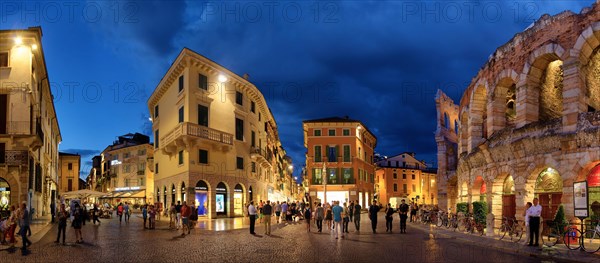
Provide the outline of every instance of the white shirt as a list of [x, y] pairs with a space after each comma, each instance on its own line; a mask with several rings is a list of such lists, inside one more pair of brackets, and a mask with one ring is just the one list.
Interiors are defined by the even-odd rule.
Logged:
[[527, 210], [526, 213], [526, 218], [528, 219], [531, 217], [540, 217], [541, 215], [542, 208], [540, 204], [536, 205], [538, 206], [534, 205]]
[[256, 209], [253, 205], [249, 205], [248, 210], [249, 215], [255, 215], [257, 214], [257, 210]]

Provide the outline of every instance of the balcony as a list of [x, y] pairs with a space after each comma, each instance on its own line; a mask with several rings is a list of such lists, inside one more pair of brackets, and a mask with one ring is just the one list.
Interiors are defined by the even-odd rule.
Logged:
[[177, 153], [177, 150], [183, 148], [190, 148], [201, 143], [208, 144], [216, 148], [221, 148], [222, 151], [227, 151], [233, 148], [233, 135], [228, 133], [193, 123], [185, 122], [183, 123], [179, 123], [174, 129], [170, 131], [164, 136], [160, 138], [159, 145], [163, 151], [170, 155]]
[[20, 150], [5, 150], [3, 156], [0, 152], [0, 164], [1, 164], [9, 166], [27, 166], [28, 164], [28, 151]]
[[21, 140], [22, 144], [26, 145], [34, 151], [38, 149], [43, 145], [44, 135], [39, 122], [36, 124], [35, 131], [30, 121], [7, 121], [4, 125], [0, 125], [0, 136], [9, 136], [14, 139], [18, 139]]
[[272, 166], [271, 162], [272, 158], [272, 154], [270, 154], [270, 151], [268, 152], [264, 150], [257, 147], [251, 147], [250, 152], [251, 159], [256, 162], [265, 167], [270, 167]]

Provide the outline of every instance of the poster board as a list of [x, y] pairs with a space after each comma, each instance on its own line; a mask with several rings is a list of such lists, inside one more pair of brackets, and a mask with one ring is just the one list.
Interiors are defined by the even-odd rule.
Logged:
[[587, 218], [589, 215], [589, 197], [587, 181], [582, 181], [580, 182], [575, 182], [573, 186], [574, 214], [577, 218]]

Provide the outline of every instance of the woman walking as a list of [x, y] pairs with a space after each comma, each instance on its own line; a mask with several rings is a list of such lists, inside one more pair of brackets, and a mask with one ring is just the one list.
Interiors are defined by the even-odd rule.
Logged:
[[83, 212], [79, 204], [80, 203], [75, 203], [74, 218], [72, 224], [72, 226], [75, 230], [76, 239], [76, 243], [83, 243], [82, 232], [81, 232], [83, 217]]
[[332, 213], [331, 206], [328, 204], [326, 204], [326, 210], [325, 219], [329, 230], [331, 230], [333, 226], [332, 221]]
[[58, 222], [58, 235], [56, 240], [55, 243], [59, 243], [60, 238], [62, 232], [62, 244], [65, 245], [67, 219], [69, 216], [65, 209], [65, 205], [61, 203], [60, 208], [60, 209], [57, 216]]
[[307, 232], [310, 232], [311, 218], [311, 210], [309, 205], [308, 204], [305, 208], [304, 213], [304, 218], [306, 222], [307, 228]]

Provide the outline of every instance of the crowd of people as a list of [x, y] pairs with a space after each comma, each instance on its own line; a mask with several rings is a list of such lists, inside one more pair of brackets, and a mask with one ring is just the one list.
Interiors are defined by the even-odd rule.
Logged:
[[[27, 205], [24, 201], [18, 209], [14, 204], [10, 208], [10, 213], [8, 217], [4, 218], [0, 218], [0, 242], [4, 245], [8, 244], [12, 245], [16, 245], [15, 233], [21, 237], [22, 245], [21, 251], [23, 255], [28, 254], [28, 249], [27, 247], [31, 245], [31, 241], [27, 238], [31, 235], [30, 223], [31, 219], [30, 211], [27, 209]], [[17, 226], [19, 227], [17, 232]]]

